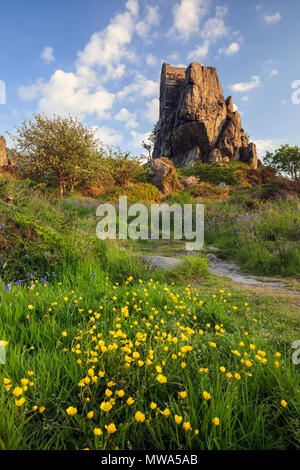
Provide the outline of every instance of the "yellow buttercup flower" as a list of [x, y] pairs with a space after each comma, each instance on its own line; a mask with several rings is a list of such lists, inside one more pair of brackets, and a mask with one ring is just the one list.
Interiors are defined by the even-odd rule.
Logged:
[[110, 423], [110, 424], [105, 426], [106, 429], [109, 434], [112, 434], [116, 432], [117, 430], [117, 429], [114, 423]]
[[23, 391], [24, 390], [20, 387], [15, 387], [14, 391], [13, 389], [13, 394], [17, 397], [21, 395], [22, 395]]
[[100, 405], [100, 409], [105, 412], [109, 412], [111, 410], [112, 406], [113, 405], [109, 402], [104, 401], [104, 403], [103, 401]]
[[220, 421], [218, 417], [214, 417], [212, 420], [212, 423], [216, 426], [218, 426], [220, 423]]
[[184, 422], [183, 425], [183, 429], [187, 431], [191, 431], [192, 429], [190, 422]]
[[135, 414], [135, 420], [138, 422], [144, 422], [145, 420], [145, 414], [141, 413], [143, 412], [137, 411]]
[[281, 404], [285, 409], [288, 405], [288, 404], [284, 399], [282, 401], [281, 399]]
[[25, 402], [26, 401], [24, 397], [19, 398], [21, 399], [15, 399], [15, 405], [19, 407], [23, 405]]
[[204, 391], [203, 394], [203, 398], [208, 401], [209, 399], [210, 401], [211, 395], [206, 391]]
[[181, 418], [183, 417], [175, 414], [174, 419], [176, 424], [180, 424], [181, 423], [183, 418]]
[[160, 374], [157, 376], [157, 379], [161, 384], [166, 383], [167, 383], [167, 379], [164, 375]]
[[71, 416], [75, 415], [77, 413], [77, 409], [75, 407], [69, 406], [66, 410], [67, 414]]
[[94, 434], [95, 436], [99, 436], [103, 434], [101, 429], [99, 428], [94, 428]]

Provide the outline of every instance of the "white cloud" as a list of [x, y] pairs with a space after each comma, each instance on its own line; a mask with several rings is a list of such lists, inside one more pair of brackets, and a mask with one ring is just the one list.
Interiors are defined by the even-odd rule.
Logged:
[[221, 18], [225, 16], [228, 12], [228, 8], [224, 6], [217, 6], [216, 9], [216, 17]]
[[279, 74], [279, 71], [275, 69], [274, 69], [270, 71], [269, 76], [270, 78]]
[[234, 112], [238, 111], [238, 107], [234, 102], [233, 104], [233, 110]]
[[127, 48], [131, 41], [135, 31], [138, 9], [138, 4], [137, 0], [129, 0], [126, 4], [126, 8], [125, 12], [118, 14], [113, 18], [108, 26], [104, 30], [94, 33], [83, 51], [78, 52], [78, 64], [88, 67], [104, 68], [106, 71], [106, 79], [111, 78], [120, 78], [124, 72], [125, 68], [121, 61], [127, 60], [133, 62], [136, 58], [135, 54]]
[[95, 137], [100, 140], [103, 144], [110, 145], [119, 145], [123, 139], [123, 135], [119, 133], [115, 130], [107, 127], [105, 126], [100, 127], [96, 126], [92, 126], [91, 128], [95, 133]]
[[233, 92], [242, 92], [240, 93], [246, 92], [250, 90], [259, 86], [260, 84], [260, 77], [258, 76], [253, 76], [251, 81], [249, 82], [242, 82], [231, 85], [230, 87]]
[[117, 93], [117, 97], [121, 100], [133, 94], [134, 94], [134, 98], [139, 97], [145, 97], [149, 98], [156, 95], [157, 97], [159, 90], [159, 83], [152, 80], [148, 79], [144, 76], [140, 74], [138, 74], [133, 82], [125, 86], [122, 90]]
[[139, 37], [146, 38], [149, 34], [152, 28], [152, 26], [158, 26], [160, 22], [159, 7], [157, 6], [151, 6], [147, 5], [146, 8], [146, 16], [144, 20], [139, 21], [136, 25], [136, 31]]
[[211, 18], [207, 20], [202, 31], [201, 32], [201, 36], [208, 40], [212, 42], [224, 36], [228, 33], [228, 30], [222, 18], [216, 16], [215, 18]]
[[176, 3], [173, 9], [173, 25], [168, 34], [179, 36], [181, 38], [187, 39], [191, 36], [198, 33], [201, 20], [207, 14], [210, 0], [181, 0], [181, 3]]
[[139, 125], [138, 124], [136, 120], [136, 116], [135, 113], [131, 113], [125, 108], [123, 108], [113, 117], [117, 120], [126, 122], [125, 123], [125, 127], [129, 129], [131, 128], [135, 128]]
[[209, 43], [207, 40], [202, 46], [198, 46], [195, 50], [191, 51], [188, 55], [188, 59], [193, 61], [196, 60], [200, 60], [200, 61], [206, 57], [209, 51]]
[[224, 22], [223, 18], [227, 13], [227, 7], [216, 7], [216, 16], [207, 20], [204, 25], [200, 32], [200, 35], [203, 39], [203, 44], [197, 47], [188, 54], [188, 60], [200, 60], [206, 57], [209, 51], [211, 45], [219, 39], [227, 35], [229, 31]]
[[48, 46], [44, 48], [40, 55], [40, 57], [44, 60], [46, 64], [50, 64], [51, 62], [55, 61], [54, 53], [54, 49], [52, 47]]
[[246, 94], [243, 98], [242, 96], [242, 100], [244, 101], [248, 101], [249, 99], [249, 98]]
[[281, 19], [282, 18], [280, 13], [278, 12], [274, 13], [276, 14], [270, 15], [265, 15], [263, 19], [267, 24], [274, 24], [278, 23]]
[[59, 69], [54, 72], [48, 82], [37, 81], [34, 85], [27, 87], [20, 87], [18, 91], [21, 98], [25, 100], [39, 98], [38, 109], [47, 113], [65, 114], [69, 113], [84, 118], [88, 115], [95, 114], [100, 118], [110, 117], [108, 112], [112, 107], [116, 96], [104, 88], [103, 83], [108, 78], [120, 79], [125, 73], [125, 63], [135, 59], [135, 55], [128, 47], [134, 35], [138, 12], [138, 0], [130, 0], [126, 3], [124, 12], [115, 15], [106, 28], [93, 34], [83, 51], [79, 52], [77, 60], [74, 65], [76, 71], [67, 73]]
[[38, 79], [35, 84], [26, 87], [21, 85], [18, 89], [18, 96], [24, 101], [29, 101], [38, 98], [41, 93], [43, 83], [42, 79]]
[[225, 47], [219, 49], [219, 53], [222, 54], [224, 54], [228, 56], [233, 55], [239, 51], [240, 49], [240, 45], [236, 42], [232, 42], [227, 48]]
[[132, 137], [131, 141], [131, 145], [136, 148], [141, 148], [141, 145], [144, 140], [146, 143], [150, 143], [149, 141], [149, 137], [151, 132], [142, 133], [134, 131], [131, 131], [130, 133]]
[[48, 83], [44, 83], [41, 88], [42, 96], [38, 104], [39, 109], [45, 113], [54, 114], [68, 114], [77, 115], [82, 118], [89, 114], [96, 113], [99, 118], [103, 118], [107, 117], [107, 112], [112, 106], [115, 98], [114, 94], [108, 92], [100, 85], [92, 92], [85, 83], [86, 77], [72, 73], [67, 73], [61, 70], [57, 70], [52, 76]]
[[158, 62], [157, 56], [156, 58], [152, 53], [151, 55], [151, 53], [147, 55], [146, 60], [147, 65], [152, 66], [156, 66]]
[[150, 102], [146, 103], [146, 110], [144, 114], [147, 119], [154, 124], [155, 123], [158, 121], [159, 117], [159, 99], [157, 98], [153, 98]]

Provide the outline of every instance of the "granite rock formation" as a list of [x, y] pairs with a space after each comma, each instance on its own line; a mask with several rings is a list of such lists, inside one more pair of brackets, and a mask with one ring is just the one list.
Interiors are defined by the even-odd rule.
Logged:
[[4, 137], [2, 136], [0, 136], [0, 167], [6, 166], [8, 163], [7, 158], [6, 145], [6, 141]]
[[234, 160], [240, 160], [257, 169], [257, 158], [255, 144], [249, 143], [242, 128], [240, 114], [235, 110], [231, 96], [225, 100], [220, 82], [215, 68], [203, 66], [196, 62], [192, 62], [187, 68], [181, 67], [174, 67], [164, 63], [161, 71], [160, 94], [160, 114], [155, 145], [152, 158], [168, 157], [176, 166], [192, 166], [195, 162], [200, 161], [207, 163], [220, 162]]

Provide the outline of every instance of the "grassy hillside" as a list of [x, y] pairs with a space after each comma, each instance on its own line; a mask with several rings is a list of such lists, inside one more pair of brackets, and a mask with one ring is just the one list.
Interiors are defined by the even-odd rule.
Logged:
[[[140, 259], [114, 242], [103, 243], [95, 237], [95, 199], [78, 197], [59, 202], [46, 191], [27, 181], [1, 180], [1, 248], [0, 339], [6, 342], [7, 362], [0, 366], [1, 387], [0, 449], [276, 449], [299, 448], [299, 371], [291, 361], [291, 343], [300, 333], [299, 317], [275, 299], [235, 289], [231, 285], [208, 274], [205, 261], [200, 255], [196, 265], [189, 261], [186, 271], [165, 274], [158, 271], [149, 272]], [[231, 204], [228, 200], [208, 207], [207, 215], [216, 213], [207, 234], [209, 242], [218, 244], [224, 253], [234, 253], [231, 237], [237, 240], [249, 234], [242, 224], [241, 235], [236, 234], [236, 216], [241, 204], [237, 197]], [[292, 207], [286, 226], [277, 203], [265, 212], [269, 217], [263, 217], [262, 208], [255, 213], [255, 223], [265, 238], [277, 227], [277, 233], [294, 242], [299, 220]], [[224, 222], [219, 231], [215, 228], [222, 216]], [[287, 227], [292, 220], [294, 229]]]

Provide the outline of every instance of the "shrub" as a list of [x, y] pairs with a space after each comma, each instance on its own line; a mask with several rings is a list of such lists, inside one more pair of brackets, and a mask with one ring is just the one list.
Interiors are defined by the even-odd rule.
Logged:
[[110, 155], [107, 160], [107, 170], [109, 174], [113, 179], [115, 185], [121, 186], [125, 187], [131, 183], [146, 182], [146, 168], [138, 161], [130, 158], [130, 153], [122, 153], [121, 151], [113, 152], [110, 149]]
[[80, 192], [82, 195], [94, 198], [97, 198], [103, 195], [105, 192], [104, 188], [100, 186], [95, 185], [91, 185], [91, 186], [84, 187], [80, 189]]
[[158, 202], [162, 199], [162, 195], [160, 191], [154, 186], [148, 183], [138, 183], [129, 186], [124, 190], [123, 190], [122, 194], [127, 196], [130, 201], [151, 202]]

